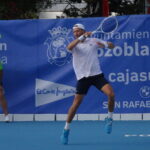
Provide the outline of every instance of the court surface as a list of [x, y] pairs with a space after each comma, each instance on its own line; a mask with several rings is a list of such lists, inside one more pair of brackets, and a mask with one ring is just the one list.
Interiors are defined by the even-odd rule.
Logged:
[[3, 150], [150, 150], [150, 121], [114, 121], [113, 126], [113, 130], [112, 134], [108, 135], [104, 132], [104, 121], [75, 121], [71, 124], [71, 128], [69, 145], [62, 145], [60, 142], [60, 136], [65, 123], [66, 122], [59, 122], [16, 122], [8, 123], [0, 122], [0, 149]]

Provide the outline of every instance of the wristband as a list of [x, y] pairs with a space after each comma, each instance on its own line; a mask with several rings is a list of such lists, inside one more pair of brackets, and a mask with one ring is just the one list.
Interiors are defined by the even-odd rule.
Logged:
[[86, 39], [87, 38], [83, 35], [82, 35], [77, 39], [80, 41], [82, 41]]

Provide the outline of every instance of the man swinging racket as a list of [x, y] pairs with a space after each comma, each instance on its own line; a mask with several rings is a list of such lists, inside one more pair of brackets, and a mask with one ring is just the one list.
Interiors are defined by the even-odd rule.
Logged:
[[70, 124], [72, 121], [78, 108], [80, 105], [84, 97], [87, 93], [89, 88], [93, 85], [94, 86], [100, 91], [104, 93], [108, 98], [108, 118], [107, 116], [105, 120], [106, 122], [105, 129], [106, 133], [110, 134], [112, 130], [113, 115], [114, 107], [114, 93], [112, 88], [108, 81], [105, 78], [100, 67], [99, 62], [98, 54], [97, 52], [98, 48], [108, 48], [113, 49], [114, 47], [113, 43], [94, 38], [89, 38], [92, 34], [92, 32], [86, 32], [85, 29], [84, 25], [80, 24], [75, 24], [73, 27], [73, 32], [75, 39], [67, 46], [68, 50], [72, 53], [73, 57], [73, 67], [76, 75], [77, 81], [76, 92], [73, 103], [68, 112], [66, 123], [61, 136], [61, 143], [64, 144], [68, 144], [68, 138], [70, 130]]

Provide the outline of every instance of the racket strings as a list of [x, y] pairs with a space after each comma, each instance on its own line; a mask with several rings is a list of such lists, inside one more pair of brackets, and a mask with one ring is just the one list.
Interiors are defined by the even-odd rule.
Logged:
[[105, 33], [109, 33], [115, 31], [117, 29], [118, 25], [117, 19], [113, 17], [114, 18], [108, 18], [102, 22], [101, 27], [101, 31]]

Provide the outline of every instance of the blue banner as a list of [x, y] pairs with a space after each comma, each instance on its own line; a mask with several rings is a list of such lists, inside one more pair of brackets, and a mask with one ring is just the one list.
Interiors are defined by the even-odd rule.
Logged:
[[[105, 18], [78, 18], [76, 19], [58, 19], [36, 20], [22, 20], [0, 21], [0, 60], [3, 64], [4, 70], [4, 83], [5, 93], [8, 103], [10, 113], [20, 113], [25, 114], [32, 113], [36, 114], [43, 113], [67, 113], [69, 108], [72, 104], [75, 92], [76, 80], [75, 74], [72, 65], [72, 55], [67, 51], [66, 47], [73, 39], [72, 26], [77, 23], [81, 23], [85, 25], [87, 31], [94, 31]], [[149, 43], [150, 35], [150, 30], [149, 26], [150, 22], [150, 15], [134, 15], [132, 16], [120, 16], [116, 17], [118, 25], [116, 31], [113, 33], [102, 34], [98, 33], [92, 36], [113, 42], [116, 47], [112, 50], [106, 48], [98, 50], [98, 55], [103, 72], [113, 87], [115, 94], [115, 113], [150, 113], [150, 41]], [[91, 87], [83, 102], [79, 108], [77, 113], [107, 113], [107, 97], [96, 89], [95, 87]]]

